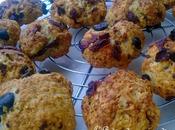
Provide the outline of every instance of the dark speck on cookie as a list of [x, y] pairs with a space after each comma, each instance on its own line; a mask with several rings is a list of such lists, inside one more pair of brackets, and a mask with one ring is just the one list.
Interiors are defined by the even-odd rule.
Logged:
[[170, 53], [170, 58], [174, 63], [175, 61], [175, 51], [174, 53]]
[[108, 39], [110, 35], [108, 34], [110, 33], [106, 33], [104, 34], [99, 36], [99, 39]]
[[45, 47], [38, 52], [36, 52], [38, 53], [34, 55], [30, 58], [32, 58], [43, 55], [48, 49], [53, 47], [54, 48], [57, 44], [58, 46], [58, 42], [59, 41], [55, 40], [53, 41], [45, 46]]
[[63, 127], [63, 125], [61, 121], [60, 124], [59, 129], [62, 129]]
[[99, 50], [99, 49], [103, 47], [109, 43], [109, 33], [105, 33], [105, 34], [98, 36], [96, 40], [93, 42], [92, 46], [89, 47], [90, 50], [94, 52]]
[[162, 18], [164, 14], [162, 12], [158, 12], [156, 13], [159, 18]]
[[168, 49], [163, 48], [165, 49], [163, 49], [156, 54], [155, 61], [158, 62], [169, 60], [170, 56], [170, 55], [167, 50]]
[[121, 57], [121, 53], [122, 53], [120, 45], [116, 42], [116, 43], [113, 49], [113, 54], [112, 52], [113, 57], [119, 61], [120, 61]]
[[80, 41], [79, 45], [79, 49], [80, 48], [82, 52], [87, 48], [90, 46], [88, 45], [92, 43], [88, 41], [83, 40], [85, 41]]
[[6, 29], [0, 29], [0, 39], [5, 40], [9, 40], [9, 35]]
[[24, 17], [24, 13], [20, 12], [18, 17], [21, 19]]
[[172, 75], [173, 79], [175, 79], [175, 73]]
[[48, 126], [47, 122], [43, 122], [39, 129], [40, 130], [45, 130]]
[[66, 25], [63, 23], [57, 22], [53, 20], [49, 19], [49, 23], [55, 26], [60, 28], [61, 29], [67, 29], [67, 25]]
[[8, 110], [13, 107], [15, 99], [15, 95], [13, 93], [9, 92], [10, 93], [7, 93], [1, 96], [0, 99], [0, 115], [2, 115], [4, 113], [3, 108], [3, 107], [7, 107], [8, 109]]
[[92, 44], [89, 49], [92, 51], [96, 51], [107, 44], [108, 44], [109, 40], [109, 33], [105, 33], [105, 34], [99, 36], [97, 35], [92, 35], [92, 38], [89, 40], [88, 41], [84, 40], [81, 41], [79, 46], [82, 51], [84, 51], [84, 49], [88, 48], [90, 44]]
[[61, 6], [57, 7], [57, 12], [59, 16], [60, 14], [60, 16], [65, 14], [65, 10], [64, 7], [59, 7]]
[[173, 30], [172, 30], [169, 36], [171, 40], [175, 41], [175, 29]]
[[24, 15], [21, 11], [18, 15], [16, 12], [13, 12], [9, 17], [10, 20], [13, 20], [18, 21], [24, 17]]
[[91, 4], [95, 4], [101, 0], [86, 0], [87, 2], [87, 3]]
[[136, 49], [141, 49], [141, 41], [138, 37], [134, 37], [132, 40], [132, 44], [134, 45]]
[[77, 10], [73, 8], [70, 12], [70, 16], [72, 19], [76, 19], [79, 15], [77, 11], [75, 11]]
[[138, 22], [138, 18], [133, 12], [129, 11], [127, 15], [128, 20], [134, 22], [134, 23]]
[[32, 75], [33, 72], [30, 70], [28, 66], [23, 66], [20, 71], [21, 72], [19, 72], [21, 76], [22, 74], [22, 77], [26, 77]]
[[96, 12], [98, 9], [99, 8], [95, 7], [92, 9], [92, 12]]
[[10, 20], [13, 20], [18, 21], [19, 19], [17, 14], [16, 13], [12, 13], [9, 17]]
[[6, 123], [6, 127], [9, 128], [10, 128], [10, 124], [8, 123]]
[[32, 33], [35, 33], [40, 31], [41, 30], [41, 26], [39, 25], [37, 25], [32, 29]]
[[143, 80], [149, 80], [150, 82], [151, 79], [149, 75], [147, 74], [143, 74], [142, 77]]
[[98, 84], [99, 86], [100, 81], [91, 81], [88, 85], [88, 90], [86, 92], [87, 97], [88, 96], [92, 96], [96, 91]]
[[7, 66], [5, 64], [1, 63], [0, 64], [0, 70], [3, 76], [5, 76], [7, 71]]

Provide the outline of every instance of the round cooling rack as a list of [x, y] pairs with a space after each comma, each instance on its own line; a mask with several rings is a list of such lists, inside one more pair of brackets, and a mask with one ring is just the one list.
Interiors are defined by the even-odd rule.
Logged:
[[[93, 80], [97, 80], [117, 70], [116, 68], [108, 69], [100, 69], [94, 68], [85, 61], [82, 56], [81, 51], [79, 47], [79, 43], [82, 38], [84, 34], [90, 28], [86, 27], [82, 27], [84, 28], [76, 29], [69, 29], [73, 36], [71, 48], [69, 53], [61, 58], [55, 59], [51, 57], [42, 62], [35, 62], [35, 63], [37, 70], [41, 70], [46, 69], [52, 72], [57, 72], [61, 73], [67, 77], [72, 83], [73, 89], [73, 93], [72, 98], [76, 113], [77, 125], [77, 126], [76, 130], [87, 130], [87, 129], [82, 116], [81, 103], [83, 98], [86, 93], [88, 87], [88, 83]], [[167, 15], [165, 21], [160, 25], [155, 26], [155, 27], [143, 29], [144, 32], [146, 37], [146, 44], [139, 58], [135, 59], [129, 66], [129, 70], [132, 70], [140, 74], [140, 67], [142, 62], [145, 57], [144, 53], [150, 43], [157, 40], [167, 36], [170, 32], [171, 30], [175, 28], [175, 19], [172, 15], [172, 13], [170, 9], [168, 12], [167, 10]], [[159, 128], [156, 130], [175, 130], [175, 100], [167, 101], [163, 99], [156, 95], [154, 95], [154, 100], [158, 107], [160, 108], [161, 112], [161, 118]], [[47, 4], [47, 8], [50, 9], [51, 5], [49, 1], [47, 0], [42, 0]], [[112, 1], [108, 0], [106, 0], [107, 7], [111, 5]], [[49, 12], [47, 15], [40, 17], [42, 18], [46, 18], [50, 16]]]

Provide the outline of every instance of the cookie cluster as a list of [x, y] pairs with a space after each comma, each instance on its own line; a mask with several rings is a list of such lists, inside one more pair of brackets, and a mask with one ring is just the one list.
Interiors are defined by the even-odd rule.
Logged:
[[27, 24], [31, 23], [32, 22], [38, 18], [38, 17], [44, 15], [42, 14], [47, 14], [48, 10], [46, 8], [46, 4], [40, 0], [6, 0], [0, 4], [0, 18], [3, 19], [8, 19], [17, 21], [20, 25]]
[[[148, 48], [145, 59], [142, 64], [142, 76], [137, 76], [134, 72], [123, 70], [118, 70], [118, 72], [109, 75], [100, 80], [89, 82], [88, 89], [82, 103], [83, 116], [89, 130], [99, 129], [117, 129], [121, 130], [125, 129], [136, 130], [144, 130], [146, 129], [155, 130], [158, 125], [160, 117], [160, 111], [155, 105], [152, 100], [154, 93], [162, 97], [167, 100], [170, 100], [175, 97], [175, 30], [173, 30], [168, 37], [154, 43]], [[100, 68], [110, 68], [114, 67], [126, 69], [131, 61], [140, 55], [143, 46], [145, 38], [141, 28], [148, 28], [160, 25], [161, 21], [164, 21], [166, 10], [172, 8], [174, 9], [175, 1], [171, 0], [157, 1], [159, 0], [115, 0], [112, 6], [107, 13], [105, 21], [108, 23], [106, 24], [103, 23], [95, 26], [86, 32], [80, 43], [80, 47], [84, 57], [92, 66]]]
[[169, 36], [169, 37], [157, 41], [150, 46], [148, 50], [146, 55], [148, 56], [144, 61], [142, 65], [142, 69], [143, 77], [147, 77], [147, 79], [151, 81], [153, 85], [154, 92], [164, 98], [168, 100], [169, 100], [175, 97], [175, 30], [173, 30]]
[[136, 24], [137, 24], [143, 28], [156, 25], [161, 23], [161, 21], [163, 21], [165, 17], [165, 14], [166, 10], [164, 5], [162, 1], [160, 0], [115, 0], [112, 6], [107, 14], [106, 19], [111, 27], [113, 25], [117, 22], [121, 20], [126, 20], [134, 22]]
[[[175, 30], [172, 31], [168, 37], [155, 42], [149, 47], [144, 61], [142, 65], [142, 76], [138, 76], [135, 72], [125, 70], [134, 59], [140, 56], [145, 42], [145, 38], [143, 28], [148, 28], [160, 25], [164, 19], [167, 9], [173, 8], [173, 13], [175, 13], [175, 0], [114, 0], [112, 7], [108, 11], [105, 0], [49, 0], [51, 4], [50, 17], [41, 19], [40, 16], [48, 14], [48, 10], [46, 4], [40, 0], [6, 0], [0, 4], [0, 117], [3, 130], [75, 130], [76, 126], [75, 116], [75, 112], [73, 107], [71, 82], [62, 75], [58, 73], [42, 71], [37, 74], [33, 61], [42, 61], [49, 57], [58, 58], [68, 53], [71, 45], [72, 35], [68, 28], [77, 28], [86, 27], [90, 28], [84, 35], [79, 44], [83, 56], [93, 67], [102, 68], [110, 68], [115, 67], [121, 69], [116, 72], [96, 81], [89, 82], [87, 93], [82, 102], [82, 111], [88, 130], [100, 130], [104, 128], [124, 130], [124, 129], [137, 130], [156, 130], [160, 119], [160, 111], [153, 101], [153, 92], [168, 100], [175, 97]], [[20, 27], [25, 24], [27, 26]]]

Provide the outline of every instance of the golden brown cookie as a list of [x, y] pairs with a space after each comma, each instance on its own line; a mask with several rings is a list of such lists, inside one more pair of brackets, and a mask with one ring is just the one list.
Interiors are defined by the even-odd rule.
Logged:
[[144, 27], [153, 26], [159, 24], [164, 20], [166, 11], [162, 1], [158, 0], [115, 0], [111, 8], [107, 14], [106, 18], [106, 22], [107, 20], [110, 26], [111, 24], [111, 26], [117, 22], [118, 21], [123, 19], [131, 21], [139, 25], [144, 28]]
[[164, 5], [165, 5], [166, 9], [168, 9], [172, 8], [175, 4], [175, 0], [162, 0]]
[[75, 122], [74, 111], [71, 97], [72, 91], [71, 92], [70, 82], [61, 75], [57, 73], [52, 73], [50, 74], [36, 74], [30, 77], [18, 80], [13, 80], [0, 85], [0, 102], [4, 107], [3, 111], [0, 107], [0, 111], [4, 113], [1, 117], [1, 122], [4, 130], [75, 130]]
[[92, 29], [91, 29], [86, 33], [81, 41], [80, 46], [82, 50], [83, 54], [83, 56], [92, 66], [100, 68], [111, 68], [113, 67], [124, 68], [128, 67], [128, 65], [134, 58], [138, 57], [144, 44], [144, 38], [145, 40], [144, 34], [139, 26], [136, 25], [131, 22], [125, 21], [121, 21], [117, 23], [112, 27], [102, 31], [96, 31]]
[[28, 25], [26, 29], [22, 30], [19, 42], [21, 49], [21, 50], [31, 58], [35, 60], [43, 60], [50, 56], [54, 57], [55, 58], [65, 55], [69, 50], [69, 48], [71, 44], [71, 35], [69, 31], [68, 33], [68, 29], [67, 26], [61, 23], [48, 19], [44, 19], [42, 20], [38, 20]]
[[24, 54], [18, 50], [14, 49], [16, 48], [9, 47], [1, 48], [0, 46], [0, 83], [10, 80], [15, 79], [23, 78], [27, 76], [29, 76], [35, 73], [35, 67], [32, 61]]
[[20, 27], [16, 21], [5, 19], [1, 20], [3, 19], [0, 19], [0, 46], [9, 45], [14, 46], [16, 45], [18, 40], [19, 40], [20, 32]]
[[173, 15], [175, 18], [175, 7], [174, 5], [172, 9]]
[[6, 0], [0, 4], [0, 18], [1, 18], [9, 19], [17, 21], [20, 25], [27, 24], [31, 23], [32, 22], [38, 18], [40, 16], [47, 13], [46, 4], [44, 3], [40, 0]]
[[173, 30], [170, 35], [170, 36], [166, 38], [156, 42], [150, 46], [147, 53], [148, 57], [148, 58], [145, 59], [142, 66], [142, 70], [143, 76], [152, 82], [154, 90], [155, 93], [166, 99], [171, 99], [175, 97], [175, 30]]
[[75, 28], [79, 28], [83, 26], [89, 26], [94, 25], [103, 21], [106, 15], [106, 9], [105, 0], [54, 0], [54, 2], [51, 9], [51, 14], [52, 18], [56, 20], [64, 23], [71, 27]]
[[83, 114], [86, 123], [89, 130], [101, 130], [105, 128], [110, 130], [114, 129], [121, 130], [129, 129], [130, 130], [155, 130], [158, 125], [160, 116], [160, 112], [152, 100], [153, 93], [152, 95], [151, 83], [147, 80], [143, 80], [134, 73], [130, 71], [119, 70], [119, 71], [115, 73], [110, 75], [103, 79], [98, 81], [94, 81], [90, 83], [88, 88], [87, 95], [84, 97], [82, 106]]

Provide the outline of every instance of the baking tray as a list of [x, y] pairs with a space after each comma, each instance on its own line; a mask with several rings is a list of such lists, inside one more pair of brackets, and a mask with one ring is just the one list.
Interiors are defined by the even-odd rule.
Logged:
[[[107, 69], [100, 69], [94, 68], [85, 61], [82, 57], [81, 51], [80, 50], [78, 46], [79, 42], [82, 38], [84, 34], [88, 29], [89, 28], [82, 27], [84, 28], [76, 29], [69, 29], [73, 36], [72, 43], [70, 50], [68, 54], [60, 58], [56, 59], [54, 59], [51, 57], [42, 62], [35, 62], [35, 63], [37, 70], [47, 69], [48, 70], [52, 72], [58, 72], [63, 74], [64, 75], [72, 82], [73, 86], [73, 93], [72, 97], [73, 103], [75, 108], [77, 125], [76, 130], [87, 130], [87, 129], [82, 116], [81, 103], [83, 98], [86, 93], [88, 85], [89, 82], [93, 80], [97, 80], [102, 78], [110, 73], [117, 71], [117, 68]], [[159, 126], [157, 130], [175, 130], [175, 100], [167, 101], [163, 99], [156, 95], [154, 95], [154, 101], [161, 111], [161, 118]], [[172, 15], [171, 10], [169, 10], [168, 12], [167, 10], [167, 15], [165, 21], [161, 24], [162, 26], [157, 28], [153, 28], [149, 30], [144, 29], [145, 34], [146, 38], [146, 43], [143, 51], [144, 53], [146, 49], [150, 43], [166, 36], [170, 33], [171, 30], [175, 28], [175, 19]], [[144, 58], [143, 56], [140, 56], [131, 63], [127, 69], [132, 70], [139, 74], [140, 74], [140, 67], [142, 62]], [[47, 4], [47, 8], [50, 9], [51, 5], [49, 1], [47, 0], [42, 0]], [[108, 0], [106, 1], [107, 7], [111, 7], [112, 1]], [[48, 14], [39, 18], [40, 19], [42, 19], [50, 16], [49, 12]], [[2, 0], [0, 0], [1, 3]]]

